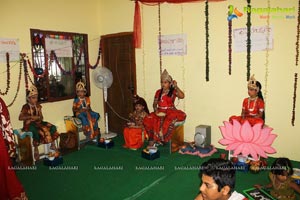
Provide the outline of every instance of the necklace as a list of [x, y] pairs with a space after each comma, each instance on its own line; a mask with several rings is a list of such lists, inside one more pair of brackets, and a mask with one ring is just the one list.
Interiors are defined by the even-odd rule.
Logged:
[[[257, 97], [253, 98], [249, 97], [248, 99], [248, 103], [247, 107], [250, 112], [254, 111], [254, 110], [256, 106]], [[254, 103], [252, 108], [250, 108], [250, 102], [253, 101], [254, 99]]]

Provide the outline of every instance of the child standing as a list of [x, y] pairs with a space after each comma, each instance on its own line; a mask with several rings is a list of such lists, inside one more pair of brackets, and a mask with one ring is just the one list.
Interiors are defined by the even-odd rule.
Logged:
[[149, 113], [146, 101], [142, 98], [138, 96], [137, 95], [134, 99], [134, 108], [135, 110], [131, 113], [129, 115], [130, 122], [127, 123], [128, 127], [125, 128], [123, 133], [125, 142], [126, 143], [122, 146], [125, 148], [129, 148], [135, 150], [142, 147], [143, 145], [144, 140], [145, 136], [145, 132], [143, 124], [144, 119]]
[[248, 83], [248, 93], [249, 97], [245, 98], [242, 105], [242, 111], [241, 116], [233, 116], [229, 118], [230, 122], [234, 121], [232, 120], [236, 120], [238, 121], [242, 124], [247, 120], [250, 124], [252, 126], [259, 123], [263, 125], [265, 116], [264, 115], [264, 102], [261, 90], [262, 87], [259, 81], [256, 81], [253, 74]]
[[73, 110], [75, 116], [81, 120], [83, 129], [85, 135], [91, 139], [95, 138], [97, 135], [101, 135], [98, 126], [98, 121], [100, 117], [99, 113], [92, 111], [91, 106], [90, 98], [86, 96], [86, 92], [85, 85], [83, 82], [79, 81], [76, 85], [76, 90], [77, 98], [76, 96], [73, 102], [73, 106], [72, 110]]
[[38, 93], [37, 88], [33, 85], [32, 85], [27, 92], [27, 102], [22, 108], [21, 112], [19, 116], [19, 120], [23, 121], [23, 131], [27, 131], [32, 132], [33, 136], [34, 154], [35, 160], [39, 160], [39, 157], [38, 146], [40, 143], [45, 144], [51, 143], [51, 145], [50, 149], [55, 150], [56, 150], [55, 142], [54, 141], [58, 138], [59, 134], [57, 131], [55, 126], [48, 122], [44, 121], [43, 120], [42, 107], [38, 102]]
[[291, 163], [289, 159], [287, 158], [277, 158], [272, 165], [271, 170], [270, 174], [269, 172], [270, 183], [266, 185], [263, 187], [260, 185], [254, 185], [255, 187], [260, 189], [263, 188], [271, 188], [271, 190], [270, 194], [274, 197], [279, 200], [295, 200], [296, 196], [295, 191], [299, 193], [300, 193], [300, 187], [295, 183], [291, 177], [293, 173], [293, 168]]

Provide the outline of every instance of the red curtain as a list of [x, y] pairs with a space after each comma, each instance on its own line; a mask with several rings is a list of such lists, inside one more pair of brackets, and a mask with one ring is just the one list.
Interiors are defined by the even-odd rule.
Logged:
[[[135, 48], [141, 48], [141, 39], [142, 35], [141, 30], [141, 19], [139, 2], [144, 4], [147, 5], [157, 5], [160, 3], [175, 3], [173, 4], [185, 3], [202, 2], [206, 0], [136, 0], [135, 2], [135, 6], [134, 23], [134, 42]], [[209, 0], [209, 2], [219, 2], [224, 1], [226, 0]]]

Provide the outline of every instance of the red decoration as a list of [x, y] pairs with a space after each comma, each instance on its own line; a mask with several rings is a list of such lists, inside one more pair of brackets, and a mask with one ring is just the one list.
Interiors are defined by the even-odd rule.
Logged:
[[[150, 6], [155, 6], [162, 3], [171, 3], [176, 4], [185, 3], [189, 3], [202, 2], [206, 0], [136, 0], [135, 3], [134, 25], [134, 42], [135, 48], [140, 48], [141, 46], [141, 16], [140, 11], [139, 2]], [[210, 2], [221, 2], [226, 0], [207, 0]]]

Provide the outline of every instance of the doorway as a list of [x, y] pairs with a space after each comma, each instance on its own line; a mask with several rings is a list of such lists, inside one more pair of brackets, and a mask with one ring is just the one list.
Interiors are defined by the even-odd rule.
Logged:
[[108, 123], [109, 131], [120, 134], [123, 133], [124, 126], [127, 122], [119, 117], [128, 118], [129, 113], [133, 111], [133, 100], [132, 96], [136, 93], [136, 75], [135, 54], [135, 50], [133, 40], [133, 32], [123, 32], [125, 33], [120, 33], [101, 36], [102, 64], [104, 66], [111, 70], [113, 75], [113, 82], [112, 86], [108, 89], [107, 102], [104, 106], [105, 111], [108, 113]]

